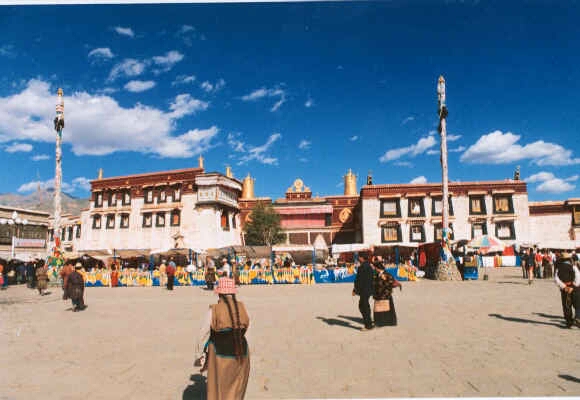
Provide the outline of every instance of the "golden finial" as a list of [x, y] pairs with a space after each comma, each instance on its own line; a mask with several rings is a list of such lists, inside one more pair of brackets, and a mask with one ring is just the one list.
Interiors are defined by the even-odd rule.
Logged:
[[251, 178], [250, 173], [248, 173], [247, 177], [243, 179], [242, 186], [242, 199], [253, 199], [254, 197], [254, 179]]
[[352, 173], [352, 169], [349, 169], [347, 174], [344, 177], [344, 195], [351, 196], [356, 196], [357, 194], [356, 183], [356, 175]]
[[200, 153], [200, 155], [198, 159], [198, 167], [202, 169], [204, 168], [204, 159]]
[[99, 168], [98, 174], [98, 178], [99, 180], [103, 179], [103, 169], [101, 168]]
[[228, 164], [226, 167], [226, 176], [229, 178], [233, 178], [233, 176], [231, 168]]
[[57, 91], [57, 95], [59, 96], [63, 96], [63, 89], [61, 88], [60, 87]]

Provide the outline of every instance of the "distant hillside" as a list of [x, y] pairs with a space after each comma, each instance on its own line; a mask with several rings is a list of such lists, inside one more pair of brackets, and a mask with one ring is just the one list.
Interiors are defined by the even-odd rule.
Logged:
[[[19, 208], [34, 210], [38, 210], [48, 212], [52, 215], [54, 211], [54, 191], [50, 189], [48, 190], [41, 190], [40, 193], [36, 191], [28, 195], [14, 194], [12, 193], [0, 194], [0, 205], [4, 205]], [[61, 193], [62, 207], [62, 214], [80, 215], [81, 210], [89, 207], [89, 200], [76, 198], [65, 193]]]

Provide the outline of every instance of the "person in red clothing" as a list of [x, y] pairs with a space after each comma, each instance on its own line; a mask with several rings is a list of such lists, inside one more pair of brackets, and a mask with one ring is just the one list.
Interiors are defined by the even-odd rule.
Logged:
[[176, 269], [173, 262], [171, 262], [167, 265], [166, 269], [167, 281], [167, 289], [169, 290], [173, 290], [174, 281], [174, 277], [176, 270]]
[[539, 248], [535, 254], [535, 267], [534, 269], [535, 277], [541, 279], [542, 277], [542, 266], [543, 256]]
[[115, 264], [112, 264], [111, 269], [111, 287], [118, 287], [118, 284], [119, 272], [118, 272]]

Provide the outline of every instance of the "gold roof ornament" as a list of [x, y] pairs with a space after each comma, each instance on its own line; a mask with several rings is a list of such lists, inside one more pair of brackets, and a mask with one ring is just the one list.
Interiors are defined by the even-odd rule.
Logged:
[[254, 191], [254, 184], [255, 180], [250, 176], [250, 173], [248, 173], [247, 177], [244, 178], [242, 184], [242, 194], [241, 198], [244, 199], [253, 199], [255, 198]]
[[98, 174], [98, 178], [99, 180], [103, 179], [103, 168], [99, 168]]
[[356, 180], [357, 178], [355, 174], [353, 174], [351, 169], [349, 169], [347, 174], [344, 177], [344, 195], [349, 196], [354, 196], [358, 195], [357, 189], [356, 186]]
[[231, 178], [233, 178], [233, 174], [231, 168], [231, 166], [227, 165], [226, 168], [226, 177]]
[[200, 155], [198, 159], [198, 167], [202, 169], [204, 169], [204, 159], [200, 153]]

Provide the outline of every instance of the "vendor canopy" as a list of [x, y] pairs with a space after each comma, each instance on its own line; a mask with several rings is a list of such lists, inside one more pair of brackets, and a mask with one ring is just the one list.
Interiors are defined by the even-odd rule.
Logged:
[[124, 259], [140, 257], [148, 257], [150, 253], [149, 249], [122, 249], [120, 250], [115, 250], [114, 253], [116, 257]]
[[332, 253], [335, 254], [350, 252], [369, 251], [369, 248], [370, 249], [368, 245], [357, 243], [353, 243], [355, 244], [333, 244], [332, 247]]

